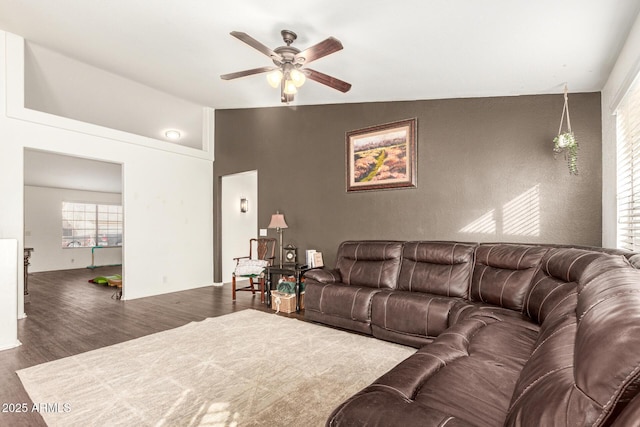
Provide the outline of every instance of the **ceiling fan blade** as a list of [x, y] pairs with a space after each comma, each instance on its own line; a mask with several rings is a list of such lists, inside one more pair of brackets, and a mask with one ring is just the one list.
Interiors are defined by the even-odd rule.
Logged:
[[245, 43], [269, 57], [274, 60], [282, 62], [282, 56], [247, 34], [243, 32], [233, 31], [230, 34]]
[[340, 91], [344, 93], [348, 92], [351, 88], [351, 84], [336, 78], [314, 70], [308, 68], [304, 68], [303, 71], [309, 79], [313, 80], [319, 83], [323, 84]]
[[251, 75], [258, 74], [270, 71], [277, 69], [277, 67], [259, 67], [261, 68], [256, 68], [237, 72], [221, 75], [221, 79], [226, 80], [230, 80]]
[[313, 61], [343, 49], [341, 42], [333, 37], [330, 37], [325, 40], [298, 53], [294, 57], [295, 62], [301, 64], [307, 64]]

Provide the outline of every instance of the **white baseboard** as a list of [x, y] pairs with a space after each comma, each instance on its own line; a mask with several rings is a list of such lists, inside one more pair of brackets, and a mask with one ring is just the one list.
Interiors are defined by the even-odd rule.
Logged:
[[214, 281], [213, 286], [220, 287], [221, 287], [225, 284], [222, 282], [215, 282]]
[[22, 344], [19, 340], [15, 340], [17, 341], [13, 344], [1, 347], [0, 346], [0, 351], [7, 350], [21, 346]]

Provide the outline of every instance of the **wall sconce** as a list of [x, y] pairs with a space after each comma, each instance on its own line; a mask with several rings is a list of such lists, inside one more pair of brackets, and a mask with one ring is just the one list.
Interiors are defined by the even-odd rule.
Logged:
[[245, 213], [248, 212], [248, 200], [245, 198], [241, 198], [240, 201], [240, 211], [241, 213]]

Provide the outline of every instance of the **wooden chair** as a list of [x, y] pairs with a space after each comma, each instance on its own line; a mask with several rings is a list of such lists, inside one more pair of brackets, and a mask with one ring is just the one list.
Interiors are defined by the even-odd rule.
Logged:
[[[236, 262], [236, 268], [232, 276], [232, 300], [236, 301], [236, 291], [250, 291], [255, 295], [254, 279], [259, 278], [259, 287], [261, 303], [264, 303], [265, 297], [265, 267], [272, 265], [275, 258], [275, 254], [276, 238], [255, 238], [250, 240], [249, 256], [233, 258]], [[238, 288], [236, 286], [236, 277], [249, 279], [249, 286]]]

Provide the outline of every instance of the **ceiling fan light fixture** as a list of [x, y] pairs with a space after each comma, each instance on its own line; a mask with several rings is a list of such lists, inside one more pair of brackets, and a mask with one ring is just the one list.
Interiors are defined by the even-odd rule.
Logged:
[[284, 75], [280, 69], [277, 69], [267, 74], [267, 80], [270, 86], [274, 88], [276, 88], [280, 86], [282, 80]]
[[312, 62], [343, 49], [341, 42], [334, 37], [330, 37], [306, 49], [302, 50], [292, 46], [297, 37], [295, 33], [289, 30], [282, 30], [281, 34], [286, 45], [271, 49], [246, 33], [238, 31], [233, 31], [229, 34], [270, 58], [274, 65], [261, 67], [220, 75], [221, 79], [230, 80], [262, 73], [266, 73], [268, 83], [275, 88], [280, 88], [280, 96], [281, 102], [286, 103], [292, 102], [298, 90], [305, 82], [307, 78], [316, 82], [345, 93], [351, 89], [351, 84], [341, 80], [305, 67]]
[[290, 78], [293, 83], [296, 87], [300, 87], [305, 83], [306, 79], [306, 77], [303, 72], [302, 72], [297, 69], [292, 69], [290, 72]]
[[284, 93], [288, 95], [292, 95], [297, 93], [297, 88], [295, 84], [292, 80], [285, 80], [284, 85]]

